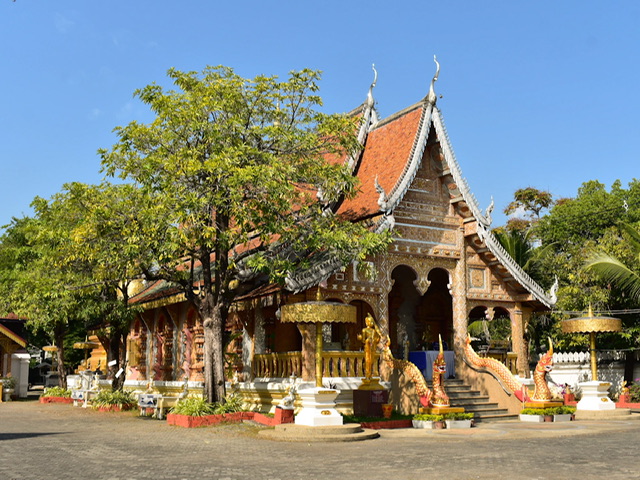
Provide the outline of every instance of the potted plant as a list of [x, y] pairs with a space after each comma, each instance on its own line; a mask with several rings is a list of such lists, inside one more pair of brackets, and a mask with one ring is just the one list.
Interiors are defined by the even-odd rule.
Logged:
[[443, 421], [444, 417], [443, 415], [431, 414], [417, 414], [413, 416], [412, 423], [413, 427], [416, 428], [431, 429], [435, 428], [434, 423]]
[[470, 413], [459, 412], [457, 413], [449, 413], [444, 415], [445, 420], [447, 429], [470, 428], [474, 414]]
[[7, 401], [11, 400], [11, 396], [15, 393], [15, 380], [10, 374], [1, 379], [2, 383], [2, 391], [3, 401]]
[[553, 422], [555, 413], [557, 407], [551, 407], [543, 409], [543, 416], [544, 422]]
[[540, 423], [544, 421], [544, 409], [534, 408], [526, 408], [521, 411], [519, 417], [520, 421], [529, 422]]
[[571, 421], [575, 413], [576, 409], [575, 407], [566, 406], [563, 406], [555, 408], [556, 413], [553, 414], [553, 422]]

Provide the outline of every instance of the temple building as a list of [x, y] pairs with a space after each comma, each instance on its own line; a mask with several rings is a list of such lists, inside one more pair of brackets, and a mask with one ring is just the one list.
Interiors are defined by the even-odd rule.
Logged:
[[25, 321], [12, 314], [10, 314], [5, 317], [0, 319], [0, 377], [12, 377], [15, 384], [15, 395], [21, 398], [26, 398], [28, 389], [29, 377], [29, 364], [30, 356], [26, 349], [27, 343], [25, 339], [26, 335]]
[[[314, 299], [319, 288], [322, 298], [356, 306], [358, 323], [324, 325], [323, 371], [325, 379], [343, 389], [356, 388], [361, 375], [362, 345], [357, 337], [370, 313], [384, 332], [389, 334], [393, 354], [400, 359], [408, 352], [429, 352], [441, 336], [457, 377], [508, 403], [493, 377], [466, 367], [463, 356], [469, 321], [480, 318], [509, 317], [511, 326], [509, 351], [512, 371], [527, 377], [529, 366], [523, 331], [533, 312], [548, 310], [555, 304], [555, 294], [544, 290], [507, 254], [491, 232], [491, 206], [482, 210], [462, 174], [446, 129], [434, 89], [437, 72], [424, 99], [386, 118], [379, 119], [372, 94], [375, 80], [364, 103], [352, 112], [361, 123], [359, 133], [361, 152], [347, 161], [360, 182], [360, 194], [340, 205], [337, 213], [359, 221], [368, 221], [377, 231], [392, 230], [393, 242], [386, 253], [368, 260], [375, 276], [364, 276], [356, 263], [346, 268], [330, 262], [320, 263], [289, 278], [284, 286], [267, 285], [237, 300], [231, 313], [229, 329], [240, 333], [229, 355], [234, 358], [230, 376], [256, 408], [269, 409], [277, 400], [281, 383], [293, 374], [307, 381], [314, 378], [314, 326], [280, 322], [281, 305]], [[179, 295], [154, 282], [131, 299], [146, 309], [131, 326], [127, 384], [132, 389], [154, 379], [158, 386], [177, 387], [186, 377], [195, 388], [202, 380], [204, 331], [194, 308]], [[382, 372], [383, 380], [390, 379], [391, 372]]]

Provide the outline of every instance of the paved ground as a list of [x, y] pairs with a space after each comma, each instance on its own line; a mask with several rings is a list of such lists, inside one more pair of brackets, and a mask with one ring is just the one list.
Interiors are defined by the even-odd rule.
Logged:
[[273, 442], [257, 436], [258, 427], [252, 424], [186, 429], [170, 426], [166, 422], [138, 417], [131, 413], [102, 413], [60, 404], [41, 404], [33, 402], [0, 403], [0, 480], [25, 479], [110, 479], [212, 479], [225, 480], [248, 479], [359, 479], [363, 480], [428, 479], [587, 479], [604, 478], [608, 480], [638, 478], [640, 474], [640, 421], [580, 422], [549, 424], [531, 424], [516, 422], [484, 424], [469, 430], [431, 431], [412, 429], [381, 431], [381, 438], [362, 442], [309, 444]]

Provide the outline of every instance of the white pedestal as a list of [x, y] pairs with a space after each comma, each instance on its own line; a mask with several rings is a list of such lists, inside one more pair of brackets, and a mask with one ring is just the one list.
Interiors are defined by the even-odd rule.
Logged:
[[577, 410], [594, 410], [598, 411], [607, 410], [615, 410], [616, 406], [608, 397], [608, 389], [610, 388], [611, 384], [607, 382], [593, 381], [579, 383], [579, 386], [582, 392], [582, 398], [577, 405]]
[[343, 417], [335, 410], [335, 400], [340, 392], [339, 390], [320, 387], [305, 389], [299, 389], [296, 394], [301, 398], [302, 408], [299, 414], [295, 416], [295, 424], [299, 425], [314, 426], [326, 426], [343, 425]]

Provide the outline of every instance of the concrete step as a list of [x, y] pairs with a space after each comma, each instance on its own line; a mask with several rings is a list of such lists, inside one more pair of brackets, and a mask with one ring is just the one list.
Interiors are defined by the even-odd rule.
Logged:
[[277, 424], [274, 429], [260, 430], [259, 434], [274, 440], [294, 442], [348, 442], [365, 440], [379, 438], [379, 432], [369, 429], [363, 429], [360, 424], [348, 424], [332, 426], [316, 426], [316, 427], [292, 424]]
[[514, 414], [505, 413], [501, 414], [479, 415], [474, 416], [475, 423], [483, 423], [503, 421], [516, 420], [518, 419], [518, 415]]

